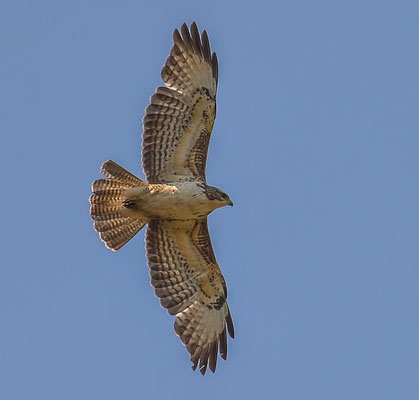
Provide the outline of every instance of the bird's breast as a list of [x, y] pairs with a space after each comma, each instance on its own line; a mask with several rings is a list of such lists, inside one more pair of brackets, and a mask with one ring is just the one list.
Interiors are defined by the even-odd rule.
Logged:
[[142, 202], [142, 207], [147, 214], [153, 218], [176, 219], [191, 219], [200, 218], [205, 216], [212, 211], [211, 204], [200, 184], [186, 182], [188, 183], [164, 184], [153, 184], [149, 185], [149, 190]]

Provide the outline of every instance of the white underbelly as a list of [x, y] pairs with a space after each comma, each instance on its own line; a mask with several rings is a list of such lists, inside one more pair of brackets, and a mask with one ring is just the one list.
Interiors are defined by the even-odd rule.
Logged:
[[150, 214], [155, 217], [173, 219], [191, 219], [205, 216], [211, 211], [206, 203], [205, 199], [191, 196], [186, 196], [185, 194], [177, 193], [175, 194], [167, 195], [157, 194], [147, 202]]
[[151, 190], [144, 193], [140, 193], [140, 188], [130, 189], [130, 195], [127, 197], [134, 197], [139, 211], [151, 218], [176, 219], [193, 219], [205, 216], [213, 210], [210, 205], [209, 201], [204, 193], [196, 185], [188, 184], [181, 184], [176, 186], [164, 185], [151, 185]]

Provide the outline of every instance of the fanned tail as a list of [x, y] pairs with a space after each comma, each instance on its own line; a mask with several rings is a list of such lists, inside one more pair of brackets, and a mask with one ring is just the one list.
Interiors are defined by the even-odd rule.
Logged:
[[124, 245], [149, 222], [149, 218], [143, 217], [139, 214], [135, 217], [126, 215], [130, 212], [124, 204], [126, 199], [125, 194], [126, 189], [142, 186], [147, 186], [147, 183], [135, 176], [113, 161], [109, 160], [101, 166], [101, 172], [106, 178], [99, 179], [93, 182], [92, 187], [93, 194], [89, 198], [91, 204], [90, 215], [94, 221], [94, 228], [99, 234], [101, 239], [109, 249], [115, 251], [119, 249]]

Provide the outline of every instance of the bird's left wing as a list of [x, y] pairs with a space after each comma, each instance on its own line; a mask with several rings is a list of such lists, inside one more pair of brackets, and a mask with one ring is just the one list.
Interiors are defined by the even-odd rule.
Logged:
[[162, 70], [161, 75], [166, 87], [157, 88], [156, 93], [152, 95], [143, 120], [143, 141], [142, 164], [149, 183], [175, 182], [182, 181], [206, 181], [205, 172], [207, 155], [210, 138], [215, 119], [216, 109], [216, 97], [218, 74], [218, 61], [215, 53], [211, 53], [208, 37], [204, 30], [200, 36], [196, 23], [192, 23], [190, 31], [186, 24], [182, 24], [181, 33], [176, 29], [174, 33], [174, 43], [170, 54]]
[[169, 314], [176, 315], [175, 330], [191, 355], [194, 371], [199, 364], [200, 373], [205, 374], [208, 363], [211, 371], [215, 371], [219, 349], [222, 358], [227, 359], [227, 332], [234, 338], [233, 323], [226, 300], [227, 292], [225, 281], [216, 261], [211, 244], [206, 219], [201, 220], [150, 220], [146, 235], [146, 249], [152, 285], [155, 289], [156, 296], [160, 298], [161, 305], [168, 310]]

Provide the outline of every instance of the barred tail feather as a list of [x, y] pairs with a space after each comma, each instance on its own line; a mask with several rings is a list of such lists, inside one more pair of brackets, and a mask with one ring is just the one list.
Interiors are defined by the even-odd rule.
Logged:
[[118, 250], [140, 231], [148, 222], [148, 218], [137, 215], [135, 217], [127, 216], [127, 210], [123, 204], [126, 199], [124, 194], [127, 189], [135, 187], [147, 185], [147, 183], [138, 178], [113, 161], [109, 160], [102, 165], [101, 171], [106, 178], [99, 179], [93, 182], [92, 187], [93, 193], [90, 198], [91, 207], [90, 210], [90, 215], [94, 222], [94, 228], [99, 234], [101, 239], [109, 249], [114, 251]]

